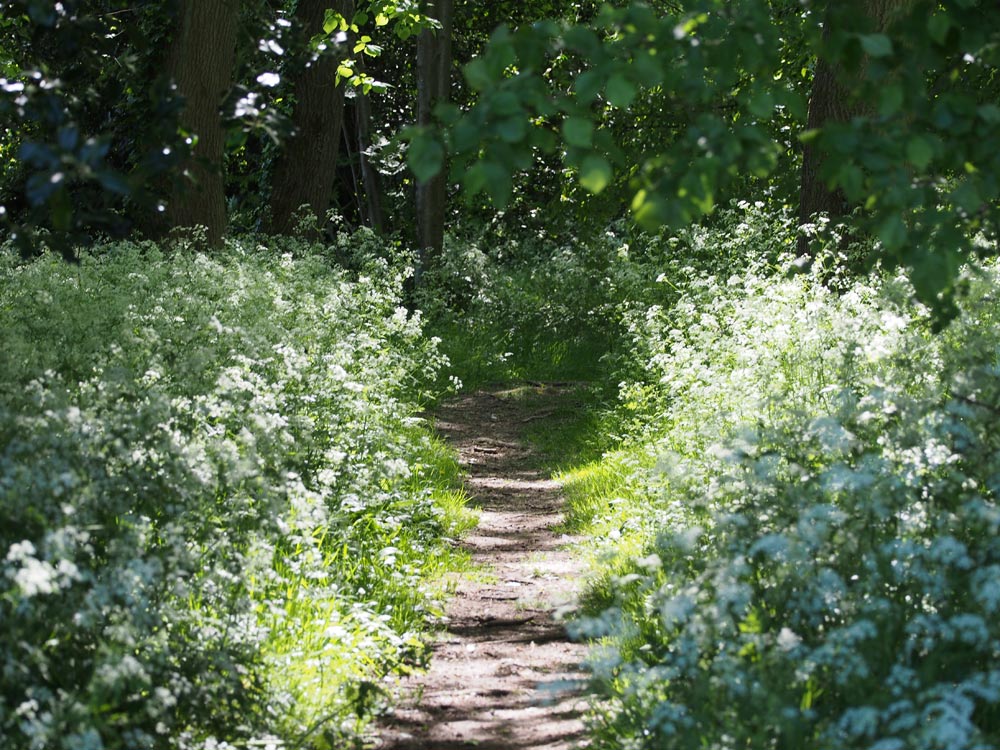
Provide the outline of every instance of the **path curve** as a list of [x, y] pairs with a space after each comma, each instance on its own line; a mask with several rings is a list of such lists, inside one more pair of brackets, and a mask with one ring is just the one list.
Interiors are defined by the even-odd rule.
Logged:
[[586, 647], [569, 641], [555, 613], [574, 599], [581, 561], [570, 551], [578, 539], [557, 533], [564, 505], [558, 484], [537, 467], [540, 461], [522, 435], [532, 422], [549, 414], [569, 395], [566, 389], [536, 387], [526, 403], [522, 389], [477, 392], [449, 402], [436, 412], [436, 427], [457, 450], [468, 473], [466, 485], [473, 507], [481, 508], [479, 526], [463, 540], [477, 570], [461, 577], [446, 609], [447, 626], [433, 644], [429, 671], [403, 680], [403, 701], [379, 726], [379, 747], [385, 750], [457, 750], [464, 747], [485, 750], [569, 750], [586, 746], [580, 712], [584, 706], [580, 689]]

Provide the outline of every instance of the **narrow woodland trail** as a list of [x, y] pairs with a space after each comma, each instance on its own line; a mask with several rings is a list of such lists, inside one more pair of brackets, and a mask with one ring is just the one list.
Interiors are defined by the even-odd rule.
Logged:
[[476, 570], [460, 579], [446, 610], [448, 625], [434, 643], [429, 671], [404, 681], [404, 703], [382, 722], [378, 745], [385, 750], [447, 750], [463, 748], [518, 750], [567, 750], [584, 746], [579, 681], [586, 647], [569, 642], [554, 612], [573, 599], [580, 562], [569, 550], [575, 540], [554, 530], [562, 519], [560, 488], [537, 467], [540, 460], [524, 439], [523, 433], [573, 396], [564, 389], [538, 387], [527, 400], [513, 391], [478, 392], [451, 402], [437, 411], [437, 428], [457, 450], [469, 475], [466, 482], [472, 505], [481, 509], [480, 526], [462, 541], [471, 553]]

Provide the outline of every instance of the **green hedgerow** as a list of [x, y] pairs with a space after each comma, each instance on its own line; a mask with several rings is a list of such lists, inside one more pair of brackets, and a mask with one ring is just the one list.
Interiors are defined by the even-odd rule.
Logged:
[[87, 253], [76, 268], [45, 256], [27, 265], [3, 256], [0, 277], [0, 730], [4, 747], [45, 750], [234, 747], [254, 741], [334, 744], [374, 707], [359, 688], [421, 658], [419, 633], [436, 609], [429, 581], [449, 558], [442, 540], [459, 521], [458, 504], [432, 475], [446, 461], [415, 413], [444, 360], [400, 300], [405, 272], [382, 263], [348, 277], [307, 247], [282, 253], [240, 242], [215, 255], [162, 249], [152, 244], [119, 243]]
[[[793, 260], [764, 259], [723, 275], [692, 271], [678, 278], [669, 304], [634, 305], [628, 324], [639, 356], [621, 392], [626, 403], [642, 394], [644, 434], [629, 450], [648, 456], [630, 482], [635, 496], [607, 514], [631, 515], [631, 546], [640, 540], [642, 552], [616, 564], [577, 626], [579, 634], [606, 639], [593, 656], [594, 679], [603, 698], [594, 715], [598, 748], [795, 748], [909, 750], [1000, 748], [1000, 442], [996, 428], [1000, 411], [1000, 312], [996, 300], [1000, 271], [994, 264], [969, 273], [962, 315], [945, 332], [935, 334], [927, 311], [912, 303], [905, 281], [892, 275], [837, 281], [818, 262], [809, 273], [794, 273]], [[601, 516], [591, 501], [586, 513]]]

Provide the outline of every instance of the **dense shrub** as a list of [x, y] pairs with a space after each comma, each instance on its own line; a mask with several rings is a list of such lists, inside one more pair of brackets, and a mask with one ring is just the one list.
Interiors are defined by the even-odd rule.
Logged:
[[214, 256], [123, 242], [88, 253], [76, 268], [47, 257], [25, 265], [5, 256], [0, 263], [0, 737], [4, 748], [48, 750], [228, 747], [282, 741], [332, 745], [370, 711], [384, 674], [420, 658], [419, 630], [435, 610], [428, 580], [449, 558], [441, 539], [458, 523], [460, 498], [443, 490], [454, 477], [454, 463], [421, 426], [415, 412], [443, 360], [422, 332], [420, 318], [399, 306], [403, 274], [383, 263], [351, 279], [305, 247], [283, 253], [239, 243]]
[[444, 252], [424, 274], [417, 305], [426, 312], [431, 330], [438, 332], [456, 372], [469, 382], [510, 378], [613, 380], [641, 381], [644, 357], [635, 347], [646, 347], [646, 339], [632, 334], [652, 306], [670, 307], [690, 279], [710, 269], [721, 273], [728, 268], [744, 268], [748, 262], [767, 266], [794, 244], [795, 223], [787, 214], [776, 219], [761, 203], [738, 202], [720, 214], [710, 229], [696, 224], [676, 234], [649, 235], [624, 222], [614, 223], [597, 236], [577, 237], [579, 228], [568, 224], [559, 232], [538, 231], [520, 236], [458, 229], [446, 238]]
[[[605, 638], [592, 663], [602, 699], [593, 719], [599, 748], [875, 748], [879, 750], [1000, 748], [1000, 446], [997, 427], [1000, 410], [1000, 308], [995, 297], [1000, 271], [994, 266], [967, 274], [970, 291], [958, 320], [938, 335], [901, 278], [840, 279], [820, 262], [807, 274], [773, 255], [773, 241], [745, 247], [745, 267], [715, 274], [696, 264], [665, 278], [667, 303], [633, 305], [626, 317], [638, 358], [621, 392], [625, 414], [643, 413], [625, 431], [634, 437], [631, 446], [607, 458], [605, 475], [621, 475], [580, 503], [589, 526], [633, 554], [617, 560], [591, 592], [589, 616], [576, 623], [580, 634]], [[586, 493], [595, 469], [585, 476], [568, 476]], [[709, 244], [720, 236], [706, 230], [700, 236]]]

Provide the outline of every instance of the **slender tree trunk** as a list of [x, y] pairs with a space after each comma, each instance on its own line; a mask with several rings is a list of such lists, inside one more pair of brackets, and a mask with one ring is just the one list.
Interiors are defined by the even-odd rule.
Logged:
[[[799, 214], [799, 225], [810, 223], [817, 214], [824, 213], [833, 218], [845, 215], [849, 209], [846, 199], [841, 190], [830, 190], [820, 174], [824, 159], [823, 154], [811, 143], [804, 147], [801, 175]], [[807, 130], [818, 129], [833, 123], [848, 122], [855, 113], [855, 108], [850, 103], [848, 90], [838, 81], [837, 68], [821, 58], [817, 64], [810, 97], [807, 122]], [[806, 254], [809, 249], [808, 236], [800, 235], [798, 249], [800, 254]]]
[[[305, 68], [295, 81], [294, 88], [296, 102], [292, 120], [295, 132], [285, 143], [274, 167], [271, 195], [271, 231], [286, 235], [294, 230], [294, 217], [300, 207], [306, 204], [319, 221], [323, 222], [330, 207], [335, 183], [344, 108], [344, 88], [336, 85], [337, 57], [327, 55]], [[353, 0], [299, 0], [296, 10], [296, 18], [310, 36], [322, 33], [326, 8], [332, 8], [350, 20], [353, 13]]]
[[[426, 126], [432, 123], [434, 109], [437, 104], [448, 101], [450, 92], [452, 55], [451, 50], [451, 39], [454, 0], [436, 0], [428, 6], [427, 14], [439, 20], [441, 29], [423, 31], [418, 38], [417, 55], [417, 76], [418, 80], [417, 119], [418, 125]], [[436, 176], [416, 186], [417, 239], [421, 256], [419, 265], [424, 269], [442, 251], [446, 208], [447, 171], [443, 168]]]
[[371, 106], [369, 96], [358, 90], [354, 99], [359, 156], [369, 225], [377, 234], [384, 234], [386, 230], [383, 193], [380, 175], [372, 164], [368, 155], [372, 146], [371, 131]]
[[[817, 63], [810, 97], [807, 121], [807, 130], [820, 129], [832, 123], [844, 123], [867, 112], [867, 105], [852, 98], [850, 91], [842, 82], [843, 73], [837, 66], [822, 58]], [[799, 209], [799, 225], [811, 222], [817, 214], [824, 213], [835, 219], [846, 215], [851, 208], [842, 191], [829, 189], [821, 174], [825, 157], [813, 144], [804, 146]], [[876, 31], [884, 31], [898, 15], [912, 5], [915, 0], [862, 0], [860, 11], [872, 20]], [[798, 252], [803, 255], [809, 253], [809, 238], [803, 235], [798, 239]]]
[[358, 213], [358, 226], [367, 226], [369, 222], [365, 202], [363, 184], [363, 178], [361, 177], [360, 154], [353, 150], [355, 145], [352, 141], [356, 134], [346, 124], [342, 129], [346, 160], [350, 172], [353, 201]]
[[213, 246], [219, 245], [226, 230], [227, 216], [222, 165], [225, 137], [220, 110], [221, 104], [232, 84], [232, 74], [235, 58], [239, 10], [239, 0], [180, 0], [178, 27], [168, 55], [169, 71], [185, 103], [180, 119], [182, 127], [197, 138], [192, 160], [184, 166], [193, 183], [179, 186], [174, 189], [168, 210], [168, 218], [173, 226], [183, 227], [201, 225], [207, 227], [209, 243]]

